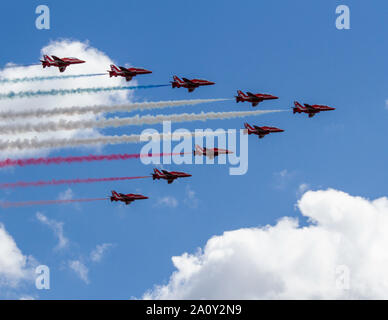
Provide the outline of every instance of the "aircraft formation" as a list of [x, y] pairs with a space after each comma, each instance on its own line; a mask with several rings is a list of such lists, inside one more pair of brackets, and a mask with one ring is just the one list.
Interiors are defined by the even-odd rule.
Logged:
[[[57, 67], [62, 74], [69, 65], [86, 63], [86, 61], [77, 58], [69, 57], [62, 58], [52, 55], [44, 55], [42, 60], [40, 60], [43, 68], [50, 67]], [[251, 103], [252, 107], [257, 107], [259, 104], [268, 100], [275, 100], [280, 98], [271, 94], [244, 92], [238, 89], [235, 97], [236, 103], [243, 102]], [[142, 68], [137, 68], [133, 67], [127, 68], [112, 64], [109, 71], [107, 70], [109, 77], [122, 77], [129, 81], [139, 75], [151, 74], [152, 71]], [[175, 75], [170, 83], [172, 88], [186, 88], [189, 93], [202, 86], [214, 85], [214, 82], [202, 79], [190, 79], [182, 77], [182, 79]], [[336, 109], [325, 105], [312, 105], [305, 103], [303, 105], [296, 101], [294, 101], [293, 114], [300, 113], [306, 113], [310, 119], [322, 111], [331, 111]], [[191, 174], [183, 172], [163, 170], [155, 168], [150, 176], [155, 180], [166, 180], [168, 184], [172, 184], [176, 179], [191, 177]], [[272, 133], [278, 133], [283, 132], [285, 130], [275, 127], [251, 125], [244, 122], [245, 133], [249, 135], [256, 135], [260, 139]], [[217, 148], [208, 148], [197, 145], [193, 151], [193, 156], [203, 156], [212, 159], [222, 154], [229, 154], [234, 152], [230, 150]], [[137, 200], [141, 200], [148, 199], [148, 197], [140, 194], [127, 194], [111, 191], [111, 195], [109, 198], [111, 202], [122, 202], [127, 205]]]

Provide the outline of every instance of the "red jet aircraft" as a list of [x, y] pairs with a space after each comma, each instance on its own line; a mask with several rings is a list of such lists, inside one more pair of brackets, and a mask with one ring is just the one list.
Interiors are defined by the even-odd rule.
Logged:
[[47, 55], [43, 55], [44, 60], [40, 60], [42, 64], [43, 68], [53, 66], [58, 67], [60, 72], [64, 72], [67, 66], [71, 65], [72, 64], [79, 64], [84, 63], [86, 62], [77, 58], [59, 58], [53, 55], [51, 57]]
[[247, 130], [248, 135], [253, 134], [257, 134], [260, 139], [264, 137], [266, 135], [273, 132], [284, 132], [284, 130], [275, 127], [271, 127], [265, 126], [261, 127], [254, 125], [253, 127], [248, 124], [249, 123], [244, 123], [244, 125]]
[[322, 111], [326, 111], [335, 110], [335, 108], [327, 106], [321, 105], [314, 105], [304, 104], [304, 106], [302, 106], [299, 102], [295, 101], [294, 103], [295, 107], [293, 109], [293, 113], [307, 113], [310, 119], [312, 117], [317, 113], [318, 113]]
[[125, 203], [127, 205], [136, 200], [147, 199], [149, 198], [140, 194], [126, 194], [118, 193], [115, 191], [110, 191], [112, 192], [112, 196], [110, 198], [111, 202], [114, 201], [121, 201]]
[[158, 179], [163, 179], [167, 180], [168, 184], [171, 184], [175, 179], [183, 177], [191, 177], [192, 175], [182, 172], [178, 172], [172, 171], [162, 170], [162, 172], [155, 168], [154, 171], [153, 175], [152, 173], [153, 180]]
[[235, 96], [237, 104], [239, 102], [244, 102], [246, 101], [251, 102], [253, 107], [257, 106], [260, 102], [267, 100], [279, 99], [278, 98], [278, 97], [268, 94], [262, 94], [260, 93], [254, 94], [250, 92], [247, 92], [245, 95], [242, 91], [238, 90], [237, 93], [239, 95]]
[[178, 88], [182, 87], [187, 88], [189, 92], [193, 92], [195, 88], [199, 87], [200, 86], [213, 85], [216, 83], [210, 81], [198, 79], [192, 79], [190, 80], [186, 78], [182, 78], [183, 80], [176, 76], [173, 77], [174, 81], [171, 82], [172, 86], [172, 88]]
[[197, 146], [196, 144], [195, 149], [193, 152], [194, 156], [196, 155], [205, 156], [209, 157], [210, 159], [214, 159], [214, 157], [218, 156], [221, 154], [230, 154], [234, 152], [226, 149], [215, 148], [211, 148], [209, 149], [205, 147], [201, 148], [198, 144]]
[[151, 71], [140, 68], [126, 68], [121, 66], [117, 67], [114, 64], [110, 65], [111, 70], [108, 70], [109, 74], [110, 77], [114, 76], [115, 77], [119, 76], [127, 78], [126, 79], [126, 81], [129, 81], [134, 77], [139, 74], [149, 74], [153, 72]]

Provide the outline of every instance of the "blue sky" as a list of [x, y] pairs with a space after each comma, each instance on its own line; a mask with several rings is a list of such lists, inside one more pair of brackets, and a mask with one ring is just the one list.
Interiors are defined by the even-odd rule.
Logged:
[[[294, 100], [333, 106], [337, 111], [322, 113], [311, 119], [287, 112], [245, 119], [252, 124], [276, 126], [285, 129], [285, 133], [269, 136], [259, 141], [251, 136], [249, 140], [249, 172], [242, 176], [229, 176], [227, 166], [207, 165], [165, 166], [166, 169], [188, 171], [193, 177], [169, 184], [147, 180], [71, 186], [75, 198], [104, 197], [113, 189], [127, 193], [139, 191], [150, 196], [149, 200], [137, 202], [125, 208], [109, 202], [57, 206], [31, 207], [1, 210], [0, 220], [24, 254], [33, 256], [51, 269], [51, 289], [42, 292], [29, 285], [19, 291], [38, 298], [51, 299], [124, 299], [141, 296], [156, 284], [165, 284], [175, 269], [170, 258], [206, 245], [208, 239], [229, 230], [273, 224], [282, 216], [295, 216], [303, 220], [294, 205], [300, 196], [299, 185], [306, 184], [313, 189], [333, 188], [372, 199], [386, 195], [386, 156], [385, 139], [387, 132], [386, 85], [387, 60], [386, 21], [388, 4], [381, 1], [209, 1], [184, 2], [180, 1], [45, 1], [51, 11], [51, 29], [43, 31], [35, 28], [35, 8], [41, 1], [29, 1], [28, 5], [4, 0], [1, 5], [0, 16], [2, 47], [0, 54], [1, 66], [10, 61], [22, 64], [35, 62], [41, 49], [51, 41], [63, 38], [88, 42], [94, 47], [104, 52], [120, 64], [128, 63], [153, 70], [153, 74], [137, 78], [139, 84], [165, 84], [174, 74], [208, 79], [216, 82], [215, 86], [202, 88], [189, 95], [185, 89], [160, 88], [135, 91], [135, 101], [151, 101], [193, 98], [232, 98], [237, 89], [275, 94], [281, 99], [263, 103], [260, 108], [290, 108]], [[146, 166], [135, 160], [124, 161], [29, 167], [0, 172], [2, 181], [143, 175], [151, 172], [153, 166]], [[66, 190], [65, 186], [1, 191], [1, 198], [11, 201], [53, 199]], [[64, 223], [64, 233], [71, 243], [65, 250], [54, 250], [57, 242], [51, 230], [37, 221], [35, 214], [39, 211], [49, 218]], [[178, 124], [173, 128], [242, 128], [243, 119]], [[250, 110], [249, 105], [227, 101], [181, 110], [214, 111]], [[335, 9], [338, 4], [348, 4], [351, 11], [351, 30], [335, 29]], [[64, 263], [70, 259], [82, 259], [89, 269], [89, 283], [82, 282]], [[141, 145], [123, 144], [104, 147], [103, 153], [138, 153]], [[100, 263], [92, 263], [88, 257], [97, 244], [112, 243]], [[156, 206], [157, 198], [173, 196], [179, 202], [176, 207]], [[55, 150], [50, 155], [84, 155], [84, 149]], [[140, 132], [142, 128], [131, 127], [101, 131], [110, 134]]]

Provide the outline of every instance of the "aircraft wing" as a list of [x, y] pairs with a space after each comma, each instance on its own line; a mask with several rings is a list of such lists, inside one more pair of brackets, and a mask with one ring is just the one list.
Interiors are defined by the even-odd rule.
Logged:
[[119, 69], [123, 72], [129, 73], [128, 72], [130, 71], [126, 68], [121, 66], [119, 66]]
[[52, 55], [51, 57], [57, 62], [65, 63], [66, 62], [56, 56]]
[[195, 85], [195, 83], [190, 80], [186, 78], [182, 78], [182, 80], [188, 84]]
[[175, 180], [171, 179], [169, 181], [168, 179], [168, 184], [170, 184]]
[[254, 94], [250, 92], [247, 92], [247, 94], [250, 98], [251, 97], [257, 98], [258, 97]]
[[176, 175], [171, 173], [166, 170], [162, 170], [163, 174], [168, 178], [168, 183], [172, 183], [173, 180], [177, 178], [177, 176]]
[[253, 126], [257, 131], [257, 132], [261, 133], [266, 132], [266, 131], [255, 125]]
[[66, 66], [60, 66], [59, 69], [60, 72], [64, 72], [66, 68]]
[[125, 195], [123, 198], [123, 199], [126, 203], [129, 202], [135, 201], [133, 200], [135, 199], [129, 196]]
[[316, 108], [308, 104], [304, 104], [305, 107], [311, 110], [315, 110]]

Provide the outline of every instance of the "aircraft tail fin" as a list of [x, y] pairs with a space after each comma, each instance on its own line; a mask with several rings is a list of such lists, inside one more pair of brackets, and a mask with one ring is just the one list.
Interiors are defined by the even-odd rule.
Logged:
[[50, 62], [51, 62], [55, 61], [47, 55], [44, 55], [43, 58], [43, 60], [40, 60], [42, 64], [43, 68], [48, 67], [50, 67]]
[[293, 111], [294, 115], [297, 111], [299, 114], [304, 107], [298, 102], [298, 101], [294, 101], [294, 106]]
[[247, 130], [246, 133], [251, 134], [254, 130], [255, 129], [251, 126], [246, 122], [245, 121], [244, 126], [246, 129]]
[[159, 175], [161, 175], [161, 172], [156, 168], [153, 169], [154, 173], [152, 174], [153, 180], [158, 179], [159, 179]]
[[117, 76], [117, 72], [121, 71], [113, 64], [110, 65], [110, 70], [108, 70], [109, 74], [110, 77], [115, 76]]
[[119, 72], [120, 70], [113, 64], [110, 65], [111, 71], [114, 71]]
[[239, 102], [243, 102], [244, 97], [246, 97], [246, 96], [241, 90], [237, 90], [237, 96], [235, 96], [237, 104]]
[[295, 107], [303, 108], [303, 106], [297, 101], [295, 101], [294, 104]]
[[180, 83], [184, 82], [177, 76], [175, 74], [173, 77], [174, 81], [176, 81]]
[[53, 62], [54, 60], [48, 55], [44, 55], [44, 60], [47, 61]]
[[112, 194], [110, 198], [111, 203], [113, 201], [117, 201], [118, 196], [119, 196], [116, 191], [112, 190], [111, 193]]
[[246, 121], [244, 124], [244, 127], [247, 129], [253, 130], [253, 126], [252, 128]]
[[199, 146], [200, 145], [195, 145], [194, 155], [203, 155], [204, 153], [204, 149]]
[[184, 83], [178, 76], [174, 75], [173, 78], [174, 81], [170, 83], [172, 83], [172, 88], [176, 88], [176, 87], [178, 88]]

